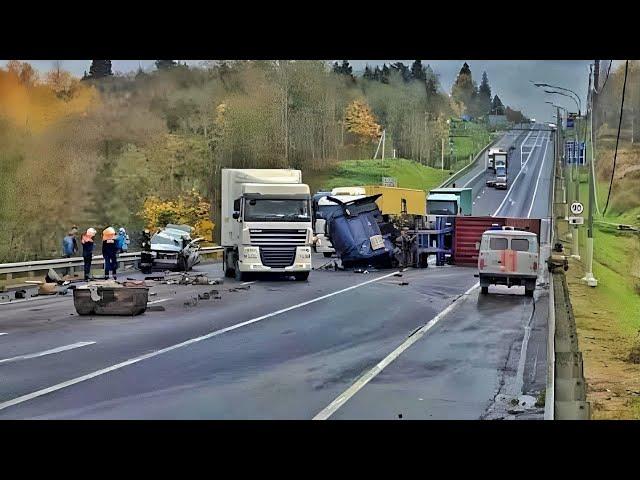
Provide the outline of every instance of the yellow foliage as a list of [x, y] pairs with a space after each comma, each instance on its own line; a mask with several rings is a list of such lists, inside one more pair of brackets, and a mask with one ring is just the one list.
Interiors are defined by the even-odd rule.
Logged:
[[146, 199], [140, 214], [145, 221], [146, 228], [152, 231], [165, 227], [167, 223], [184, 224], [194, 227], [194, 235], [198, 237], [203, 237], [208, 240], [212, 240], [212, 237], [214, 225], [209, 218], [210, 210], [210, 204], [194, 189], [186, 195], [182, 195], [173, 200], [163, 200], [155, 196], [151, 196]]
[[69, 115], [84, 114], [98, 103], [99, 95], [95, 88], [82, 83], [67, 72], [62, 70], [48, 73], [44, 83], [38, 83], [36, 73], [29, 64], [13, 61], [8, 64], [8, 70], [0, 69], [0, 115], [6, 117], [16, 125], [32, 131], [40, 131]]
[[348, 131], [359, 136], [363, 143], [369, 142], [379, 138], [381, 134], [380, 127], [375, 118], [370, 108], [364, 100], [355, 100], [347, 106], [345, 113], [345, 124]]

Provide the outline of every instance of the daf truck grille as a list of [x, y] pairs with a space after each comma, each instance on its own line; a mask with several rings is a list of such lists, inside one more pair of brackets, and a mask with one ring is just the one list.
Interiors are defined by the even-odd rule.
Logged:
[[302, 246], [306, 245], [307, 237], [307, 231], [304, 229], [250, 229], [250, 239], [252, 245], [261, 246], [275, 246], [279, 247], [298, 246]]
[[274, 268], [282, 268], [291, 266], [294, 262], [296, 253], [296, 247], [269, 247], [261, 246], [260, 249], [261, 260], [263, 265]]

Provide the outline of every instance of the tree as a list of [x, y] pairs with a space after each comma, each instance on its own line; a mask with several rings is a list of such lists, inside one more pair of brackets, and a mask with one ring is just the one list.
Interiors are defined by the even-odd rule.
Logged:
[[409, 68], [401, 62], [397, 62], [393, 64], [392, 63], [391, 67], [393, 70], [399, 73], [401, 77], [404, 82], [409, 82], [411, 79], [411, 72]]
[[34, 85], [38, 80], [38, 73], [30, 64], [26, 62], [22, 62], [15, 60], [10, 60], [7, 64], [6, 68], [8, 72], [13, 74], [17, 76], [19, 80], [23, 85], [30, 86]]
[[337, 61], [333, 65], [333, 72], [337, 74], [343, 75], [347, 75], [351, 76], [352, 74], [352, 68], [348, 60], [342, 60], [342, 62], [340, 65]]
[[381, 71], [380, 80], [383, 83], [387, 84], [389, 83], [390, 71], [389, 67], [385, 64], [384, 63]]
[[369, 80], [373, 80], [373, 73], [371, 69], [368, 64], [365, 67], [364, 73], [363, 74], [363, 78]]
[[90, 66], [88, 78], [93, 79], [97, 79], [107, 77], [113, 75], [112, 68], [111, 60], [93, 60]]
[[511, 107], [506, 107], [505, 112], [506, 118], [507, 116], [507, 121], [514, 123], [528, 123], [529, 119], [525, 116], [523, 115], [521, 111], [516, 110], [509, 108]]
[[425, 69], [423, 67], [421, 60], [415, 60], [412, 65], [411, 68], [411, 78], [414, 80], [423, 81], [427, 80], [426, 79]]
[[370, 108], [364, 100], [355, 100], [347, 106], [345, 113], [345, 124], [348, 131], [358, 136], [361, 143], [367, 143], [380, 137], [380, 126], [377, 122]]
[[434, 97], [438, 94], [439, 86], [440, 88], [439, 82], [439, 78], [434, 72], [430, 65], [427, 65], [424, 70], [425, 82], [425, 86], [428, 98]]
[[491, 101], [491, 88], [488, 81], [488, 77], [486, 73], [487, 72], [483, 72], [482, 81], [478, 90], [478, 113], [481, 115], [485, 115], [490, 111], [492, 102]]
[[377, 81], [381, 81], [382, 77], [382, 71], [379, 66], [376, 65], [375, 69], [373, 73], [373, 80]]
[[505, 108], [503, 104], [497, 95], [495, 95], [492, 102], [491, 107], [491, 114], [494, 115], [505, 115]]
[[179, 64], [174, 60], [156, 60], [155, 63], [157, 69], [160, 70], [168, 70], [173, 68], [177, 66]]
[[470, 114], [473, 113], [473, 105], [476, 93], [476, 87], [474, 83], [469, 65], [465, 61], [452, 87], [452, 98], [456, 101], [460, 102], [464, 107], [466, 113]]

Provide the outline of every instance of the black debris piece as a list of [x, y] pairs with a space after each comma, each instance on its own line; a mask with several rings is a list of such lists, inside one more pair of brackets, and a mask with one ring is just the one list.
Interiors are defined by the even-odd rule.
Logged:
[[407, 282], [401, 282], [399, 283], [398, 284], [398, 285], [403, 286], [409, 285], [409, 283]]

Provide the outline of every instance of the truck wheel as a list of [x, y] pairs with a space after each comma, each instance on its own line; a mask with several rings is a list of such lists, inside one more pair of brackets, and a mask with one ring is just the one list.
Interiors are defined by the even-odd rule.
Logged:
[[296, 281], [304, 281], [308, 280], [308, 279], [310, 272], [303, 272], [299, 273], [295, 273], [294, 276]]
[[235, 259], [234, 266], [234, 274], [235, 280], [240, 282], [248, 280], [247, 279], [247, 275], [245, 272], [241, 272], [238, 265], [238, 261], [236, 260]]
[[224, 276], [227, 278], [233, 278], [234, 276], [234, 272], [235, 272], [233, 268], [229, 266], [228, 261], [228, 256], [226, 252], [223, 255], [223, 266]]
[[488, 294], [488, 286], [482, 286], [481, 289], [481, 293], [484, 294]]
[[330, 252], [323, 252], [323, 254], [325, 258], [329, 258], [332, 257], [332, 253]]

